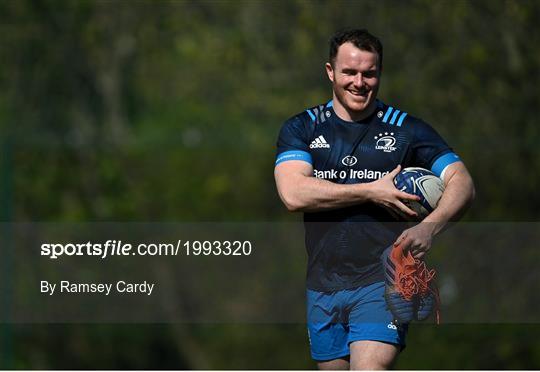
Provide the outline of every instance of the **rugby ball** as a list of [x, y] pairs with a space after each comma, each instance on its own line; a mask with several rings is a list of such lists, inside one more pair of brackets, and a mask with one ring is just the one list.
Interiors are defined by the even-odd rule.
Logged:
[[394, 184], [398, 190], [421, 197], [419, 201], [414, 201], [406, 200], [402, 202], [418, 214], [418, 219], [422, 220], [436, 208], [444, 190], [444, 182], [432, 172], [426, 169], [417, 167], [409, 167], [402, 170], [394, 179]]

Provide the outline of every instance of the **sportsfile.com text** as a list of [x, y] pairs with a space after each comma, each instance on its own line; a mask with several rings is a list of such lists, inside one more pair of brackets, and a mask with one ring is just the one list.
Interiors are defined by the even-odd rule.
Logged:
[[252, 254], [253, 247], [251, 241], [230, 241], [226, 240], [220, 241], [179, 240], [174, 243], [141, 243], [137, 244], [125, 243], [120, 240], [108, 240], [103, 243], [94, 243], [89, 241], [85, 243], [69, 243], [65, 244], [57, 243], [45, 243], [41, 245], [41, 256], [45, 256], [51, 259], [57, 259], [62, 256], [93, 256], [103, 259], [114, 256], [176, 256], [180, 255], [191, 256], [189, 255], [197, 256], [201, 255], [206, 256], [248, 256]]

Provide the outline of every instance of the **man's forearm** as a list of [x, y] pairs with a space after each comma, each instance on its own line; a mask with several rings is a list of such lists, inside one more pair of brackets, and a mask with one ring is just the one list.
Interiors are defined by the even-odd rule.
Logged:
[[433, 235], [435, 235], [444, 229], [445, 226], [450, 222], [459, 220], [473, 201], [475, 192], [473, 182], [468, 172], [465, 171], [454, 174], [448, 183], [436, 209], [422, 221], [429, 224], [433, 230]]
[[299, 211], [306, 212], [341, 208], [368, 201], [369, 184], [337, 184], [326, 180], [300, 175], [298, 175], [285, 181], [288, 183], [287, 190], [295, 190], [286, 194], [280, 194], [283, 201], [290, 211]]
[[368, 202], [372, 202], [385, 208], [401, 212], [411, 216], [416, 216], [415, 212], [403, 204], [403, 200], [418, 200], [417, 196], [405, 193], [395, 188], [393, 180], [400, 170], [400, 165], [381, 178], [368, 183], [350, 184], [338, 184], [325, 180], [316, 178], [311, 175], [313, 171], [311, 166], [307, 166], [302, 162], [290, 162], [278, 165], [275, 169], [275, 178], [279, 194], [286, 207], [291, 211], [301, 211], [306, 212], [335, 209]]

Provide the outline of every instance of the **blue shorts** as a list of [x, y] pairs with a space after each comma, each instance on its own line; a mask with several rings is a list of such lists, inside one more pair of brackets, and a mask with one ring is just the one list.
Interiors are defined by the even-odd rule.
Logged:
[[393, 316], [387, 308], [384, 296], [384, 282], [377, 282], [366, 286], [331, 292], [322, 292], [307, 290], [307, 309], [308, 335], [313, 359], [321, 361], [330, 360], [350, 355], [349, 344], [355, 341], [367, 340], [378, 341], [399, 345], [403, 348], [405, 344], [405, 338], [408, 326], [397, 327], [393, 322]]

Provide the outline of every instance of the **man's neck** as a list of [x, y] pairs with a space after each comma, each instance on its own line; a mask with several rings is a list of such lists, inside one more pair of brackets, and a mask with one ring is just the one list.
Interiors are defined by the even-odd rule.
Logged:
[[334, 96], [334, 110], [338, 117], [345, 121], [356, 122], [363, 120], [371, 115], [376, 109], [377, 105], [376, 100], [372, 101], [369, 106], [365, 109], [361, 111], [354, 111], [348, 110], [344, 107], [337, 100]]

